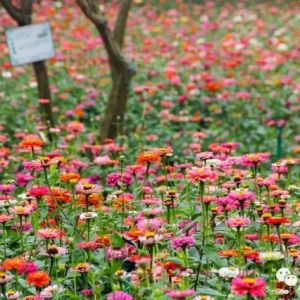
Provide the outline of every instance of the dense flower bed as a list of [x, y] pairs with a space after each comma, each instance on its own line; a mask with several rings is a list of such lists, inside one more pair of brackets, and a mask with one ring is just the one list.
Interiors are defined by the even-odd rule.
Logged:
[[[77, 299], [144, 300], [191, 299], [195, 300], [232, 299], [299, 299], [299, 294], [299, 186], [299, 67], [299, 7], [295, 4], [246, 6], [242, 3], [235, 7], [208, 2], [204, 5], [187, 6], [178, 1], [171, 10], [165, 11], [137, 1], [130, 15], [124, 55], [136, 65], [138, 72], [132, 84], [124, 131], [120, 131], [117, 138], [101, 141], [98, 130], [110, 86], [106, 57], [102, 49], [102, 43], [72, 1], [42, 1], [40, 6], [36, 5], [35, 21], [50, 20], [56, 47], [56, 58], [48, 62], [55, 111], [58, 122], [57, 127], [51, 128], [52, 140], [48, 140], [48, 134], [37, 112], [36, 83], [28, 66], [10, 68], [4, 36], [0, 40], [1, 111], [0, 144], [0, 299]], [[14, 24], [0, 8], [0, 22], [6, 29]], [[115, 16], [115, 5], [101, 6], [112, 20]], [[40, 104], [48, 99], [39, 99]]]

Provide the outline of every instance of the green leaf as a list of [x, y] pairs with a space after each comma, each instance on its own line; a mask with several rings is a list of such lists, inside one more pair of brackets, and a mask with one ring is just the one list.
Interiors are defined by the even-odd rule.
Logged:
[[179, 265], [184, 265], [184, 261], [182, 259], [175, 257], [170, 257], [165, 260], [172, 262], [173, 262]]
[[79, 299], [79, 298], [76, 294], [72, 293], [68, 288], [65, 292], [66, 296], [67, 295], [72, 299]]
[[117, 234], [115, 233], [111, 235], [110, 238], [110, 245], [113, 247], [119, 247], [119, 248], [123, 247], [125, 243], [124, 240]]
[[198, 292], [197, 294], [208, 295], [208, 296], [221, 297], [227, 297], [223, 294], [222, 294], [215, 290], [207, 287], [199, 287]]
[[208, 259], [216, 265], [216, 267], [220, 268], [222, 266], [222, 262], [221, 258], [220, 258], [218, 253], [214, 246], [209, 244], [206, 244], [203, 248], [204, 253]]
[[111, 277], [112, 276], [116, 273], [116, 271], [120, 269], [123, 263], [123, 261], [114, 261], [108, 270], [108, 271]]

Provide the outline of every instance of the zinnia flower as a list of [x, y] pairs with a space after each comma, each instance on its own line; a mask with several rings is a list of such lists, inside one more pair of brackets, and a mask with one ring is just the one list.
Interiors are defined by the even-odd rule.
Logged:
[[146, 153], [142, 153], [138, 155], [137, 154], [136, 160], [137, 164], [149, 164], [155, 162], [159, 162], [160, 160], [160, 156], [154, 152], [144, 152]]
[[75, 187], [75, 191], [80, 194], [84, 194], [101, 193], [102, 191], [102, 187], [99, 185], [87, 183], [78, 183]]
[[229, 227], [240, 228], [245, 227], [250, 224], [251, 224], [251, 220], [249, 218], [245, 217], [231, 217], [233, 218], [229, 218], [226, 223]]
[[17, 257], [13, 258], [6, 258], [3, 263], [3, 268], [4, 266], [5, 270], [20, 270], [24, 264], [25, 265], [26, 265], [26, 261], [23, 258]]
[[171, 242], [171, 247], [174, 249], [183, 248], [185, 249], [187, 247], [193, 247], [194, 243], [195, 245], [195, 241], [194, 237], [190, 236], [180, 236], [182, 237], [177, 237], [172, 239]]
[[175, 290], [167, 291], [166, 293], [170, 298], [175, 299], [185, 299], [187, 297], [191, 296], [195, 294], [195, 291], [191, 289], [187, 289], [189, 290]]
[[249, 295], [253, 297], [265, 298], [266, 288], [266, 283], [264, 279], [262, 278], [245, 278], [237, 277], [232, 280], [231, 285], [231, 291], [239, 296]]
[[21, 144], [21, 147], [25, 148], [29, 148], [40, 147], [43, 145], [44, 145], [44, 141], [40, 139], [36, 138], [27, 138], [29, 139], [24, 139]]
[[189, 181], [193, 183], [205, 182], [208, 181], [213, 182], [217, 177], [217, 173], [211, 170], [211, 168], [205, 167], [201, 168], [194, 168], [187, 170], [187, 171], [186, 175], [188, 180]]
[[115, 291], [113, 292], [108, 295], [107, 300], [133, 300], [133, 297], [130, 295], [122, 291]]
[[34, 285], [36, 287], [42, 288], [50, 282], [50, 278], [46, 272], [42, 271], [39, 271], [35, 272], [29, 273], [26, 279], [28, 284]]

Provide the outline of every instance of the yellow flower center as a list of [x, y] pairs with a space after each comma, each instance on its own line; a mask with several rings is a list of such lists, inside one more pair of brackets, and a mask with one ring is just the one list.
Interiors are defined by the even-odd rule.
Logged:
[[242, 279], [244, 283], [253, 284], [255, 283], [255, 279], [253, 278], [244, 278]]
[[146, 232], [145, 235], [147, 238], [150, 238], [155, 236], [155, 233], [153, 232]]
[[86, 183], [84, 184], [83, 185], [83, 189], [86, 190], [90, 189], [94, 186], [92, 184]]

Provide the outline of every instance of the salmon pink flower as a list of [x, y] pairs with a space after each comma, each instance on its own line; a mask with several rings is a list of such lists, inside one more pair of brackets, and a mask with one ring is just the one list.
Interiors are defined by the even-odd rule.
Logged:
[[229, 227], [240, 228], [245, 227], [250, 224], [251, 224], [251, 220], [249, 218], [245, 217], [231, 217], [233, 218], [229, 218], [226, 223]]
[[75, 191], [79, 194], [85, 194], [87, 195], [95, 193], [101, 193], [102, 191], [102, 186], [96, 184], [84, 183], [77, 183], [75, 187]]
[[189, 290], [171, 290], [166, 292], [166, 293], [170, 298], [175, 299], [186, 299], [184, 298], [189, 297], [195, 294], [195, 291], [191, 289], [187, 289]]
[[28, 206], [20, 206], [10, 207], [9, 210], [10, 212], [14, 213], [19, 216], [27, 216], [34, 212], [34, 208], [30, 205]]
[[13, 217], [9, 215], [7, 215], [3, 213], [1, 213], [0, 216], [0, 223], [5, 223], [10, 220], [14, 218]]
[[187, 170], [186, 176], [187, 176], [188, 181], [193, 182], [191, 183], [208, 182], [206, 181], [212, 182], [218, 177], [217, 173], [211, 170], [211, 168], [205, 167], [201, 168], [194, 168]]
[[60, 230], [51, 228], [46, 228], [44, 229], [39, 229], [37, 232], [37, 236], [44, 239], [50, 239], [52, 240], [60, 238], [64, 235]]

